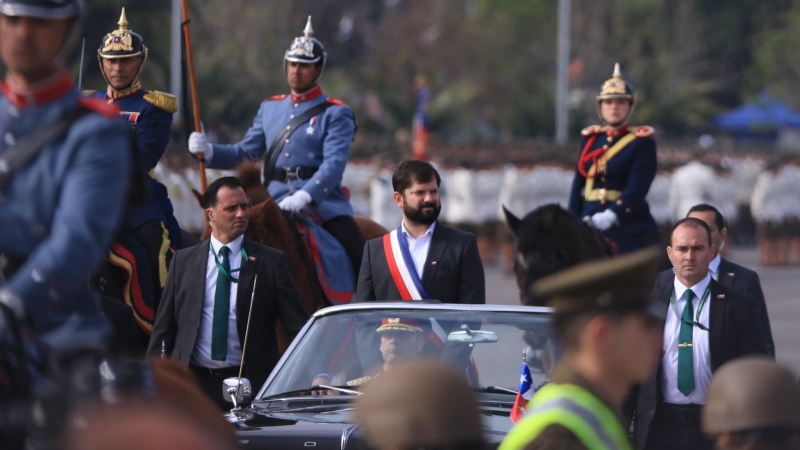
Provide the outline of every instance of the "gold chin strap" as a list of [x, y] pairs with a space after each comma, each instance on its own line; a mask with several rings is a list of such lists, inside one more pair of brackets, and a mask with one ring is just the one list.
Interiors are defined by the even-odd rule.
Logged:
[[[594, 190], [594, 178], [598, 171], [604, 174], [607, 163], [637, 137], [632, 131], [622, 138], [608, 150], [605, 153], [598, 161], [599, 168], [593, 164], [588, 171], [588, 176], [586, 180], [584, 196], [586, 201], [593, 201], [598, 200], [603, 203], [616, 200], [620, 195], [619, 191], [610, 191], [603, 188]], [[616, 195], [616, 199], [611, 197]]]

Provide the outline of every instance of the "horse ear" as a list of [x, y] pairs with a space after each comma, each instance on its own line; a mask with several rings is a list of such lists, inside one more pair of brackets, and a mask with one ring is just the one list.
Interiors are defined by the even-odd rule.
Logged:
[[517, 235], [521, 225], [521, 220], [518, 218], [503, 205], [502, 207], [506, 220], [508, 226], [510, 230], [515, 236]]

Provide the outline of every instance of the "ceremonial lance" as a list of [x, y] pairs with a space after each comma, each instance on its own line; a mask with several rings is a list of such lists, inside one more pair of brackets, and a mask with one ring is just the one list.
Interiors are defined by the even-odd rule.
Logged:
[[[195, 72], [194, 68], [192, 47], [189, 26], [190, 22], [188, 12], [187, 0], [181, 0], [182, 20], [182, 24], [184, 31], [185, 46], [190, 85], [195, 129], [196, 132], [202, 132], [198, 95]], [[205, 159], [203, 153], [197, 153], [198, 165], [200, 180], [201, 193], [205, 192], [207, 185], [205, 170]]]

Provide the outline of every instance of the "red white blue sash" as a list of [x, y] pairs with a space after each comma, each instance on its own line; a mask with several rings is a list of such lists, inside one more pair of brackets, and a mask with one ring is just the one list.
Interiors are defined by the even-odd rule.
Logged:
[[392, 278], [397, 287], [402, 299], [406, 301], [417, 300], [426, 300], [431, 298], [422, 284], [414, 265], [410, 252], [407, 241], [403, 235], [401, 226], [383, 236], [383, 244], [385, 254]]

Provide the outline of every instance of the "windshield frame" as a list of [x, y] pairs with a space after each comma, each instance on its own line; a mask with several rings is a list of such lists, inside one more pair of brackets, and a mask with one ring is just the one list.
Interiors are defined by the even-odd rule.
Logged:
[[430, 302], [412, 301], [396, 301], [388, 302], [376, 301], [334, 306], [322, 309], [313, 314], [291, 343], [271, 372], [268, 378], [259, 389], [254, 401], [260, 401], [264, 395], [267, 387], [271, 384], [292, 353], [316, 322], [323, 318], [348, 312], [362, 311], [398, 310], [396, 309], [430, 311], [465, 311], [507, 313], [541, 314], [552, 315], [554, 309], [547, 307], [541, 307], [509, 305], [465, 304], [446, 304]]

